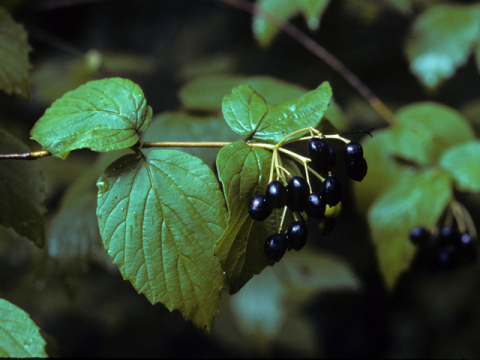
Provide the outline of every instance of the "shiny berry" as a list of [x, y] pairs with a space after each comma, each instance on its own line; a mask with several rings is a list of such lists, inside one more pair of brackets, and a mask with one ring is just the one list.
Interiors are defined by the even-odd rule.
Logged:
[[287, 203], [287, 191], [285, 186], [278, 180], [274, 180], [267, 186], [265, 194], [266, 198], [273, 208], [279, 208], [284, 207]]
[[326, 204], [322, 197], [317, 194], [313, 193], [309, 195], [305, 208], [305, 211], [308, 216], [313, 218], [316, 219], [321, 220], [323, 217], [325, 213], [326, 208]]
[[336, 222], [336, 220], [335, 219], [330, 217], [324, 216], [320, 222], [320, 223], [318, 226], [319, 229], [321, 234], [322, 235], [326, 236], [327, 235], [334, 229]]
[[306, 203], [308, 199], [310, 191], [307, 181], [303, 178], [299, 176], [293, 176], [289, 181], [287, 186], [288, 204], [291, 210], [296, 211], [304, 211]]
[[476, 248], [474, 239], [467, 233], [460, 234], [458, 247], [459, 249], [460, 255], [462, 259], [469, 263], [473, 262], [476, 260], [477, 256], [477, 248]]
[[429, 245], [431, 241], [431, 235], [429, 231], [424, 227], [420, 226], [417, 226], [412, 229], [409, 235], [409, 238], [412, 244], [413, 244], [420, 247], [425, 247]]
[[321, 187], [320, 194], [321, 196], [328, 205], [333, 206], [337, 205], [341, 201], [342, 195], [342, 187], [338, 177], [333, 175], [326, 178]]
[[343, 152], [343, 156], [345, 161], [356, 160], [363, 158], [363, 149], [361, 145], [361, 144], [354, 142], [350, 142], [344, 146]]
[[264, 250], [267, 257], [272, 260], [278, 261], [282, 258], [286, 251], [288, 246], [287, 237], [281, 234], [272, 234], [267, 240], [264, 247]]
[[257, 221], [262, 221], [266, 219], [272, 213], [272, 208], [265, 195], [261, 194], [258, 194], [253, 196], [249, 203], [248, 210], [249, 213], [252, 218]]
[[363, 157], [359, 159], [353, 159], [345, 162], [345, 169], [347, 174], [351, 179], [359, 182], [363, 180], [363, 179], [367, 173], [368, 168], [366, 160]]
[[299, 220], [292, 223], [287, 230], [286, 235], [288, 243], [288, 247], [296, 250], [297, 251], [304, 247], [307, 241], [308, 235], [308, 230], [306, 225], [304, 221]]
[[308, 148], [308, 154], [314, 166], [321, 166], [319, 165], [324, 164], [328, 161], [329, 153], [329, 147], [327, 143], [323, 140], [318, 138], [313, 138], [309, 141]]

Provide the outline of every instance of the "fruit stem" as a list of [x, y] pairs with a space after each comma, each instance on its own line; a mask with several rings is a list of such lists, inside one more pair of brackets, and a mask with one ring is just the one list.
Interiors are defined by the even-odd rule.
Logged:
[[283, 226], [286, 213], [286, 212], [288, 208], [286, 205], [283, 210], [282, 217], [281, 215], [281, 220], [278, 231], [278, 233], [279, 235], [282, 231]]
[[474, 238], [478, 235], [472, 218], [468, 211], [462, 204], [455, 200], [452, 200], [449, 205], [456, 220], [459, 226], [459, 230], [462, 232], [468, 231], [470, 235]]

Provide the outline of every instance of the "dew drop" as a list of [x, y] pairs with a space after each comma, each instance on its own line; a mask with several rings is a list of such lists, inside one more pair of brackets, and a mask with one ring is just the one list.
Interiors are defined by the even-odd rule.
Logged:
[[108, 191], [110, 185], [107, 179], [103, 179], [97, 182], [97, 186], [99, 189], [98, 196], [99, 198], [102, 197], [105, 192]]

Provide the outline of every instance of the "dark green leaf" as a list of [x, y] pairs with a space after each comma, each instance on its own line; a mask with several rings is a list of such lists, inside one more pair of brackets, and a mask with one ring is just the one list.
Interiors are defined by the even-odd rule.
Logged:
[[434, 87], [438, 85], [444, 80], [452, 76], [458, 67], [466, 63], [475, 42], [479, 40], [479, 19], [480, 7], [476, 5], [441, 4], [437, 6], [433, 6], [417, 18], [408, 39], [406, 46], [406, 53], [410, 63], [411, 71], [428, 87]]
[[[237, 142], [222, 148], [217, 159], [218, 174], [223, 186], [229, 212], [229, 220], [227, 229], [215, 246], [215, 254], [219, 259], [230, 283], [230, 293], [236, 293], [253, 275], [258, 274], [268, 265], [273, 265], [273, 262], [266, 257], [264, 251], [264, 245], [267, 238], [278, 230], [280, 223], [280, 217], [283, 209], [276, 209], [268, 219], [262, 222], [255, 221], [248, 215], [248, 204], [252, 196], [258, 193], [264, 193], [269, 180], [270, 167], [272, 158], [272, 154], [267, 150], [259, 148], [252, 148], [242, 142]], [[286, 159], [282, 162], [292, 174], [298, 174], [298, 169]], [[293, 220], [288, 212], [288, 218], [284, 223], [288, 224]]]
[[[319, 19], [329, 3], [329, 0], [258, 0], [257, 7], [261, 8], [283, 20], [287, 20], [302, 12], [308, 25], [311, 30], [317, 30], [320, 24]], [[253, 23], [253, 31], [260, 45], [265, 46], [271, 43], [271, 42], [279, 30], [276, 25], [271, 23], [264, 17], [260, 11], [257, 11], [254, 16]]]
[[32, 67], [28, 59], [28, 54], [31, 49], [27, 41], [27, 33], [22, 25], [15, 23], [9, 13], [2, 7], [0, 7], [0, 89], [3, 90], [8, 94], [14, 94], [28, 100], [29, 98], [29, 78], [28, 71]]
[[424, 170], [407, 179], [403, 179], [387, 190], [372, 206], [369, 211], [368, 216], [372, 236], [375, 246], [381, 272], [388, 288], [392, 289], [401, 273], [408, 268], [415, 254], [415, 247], [410, 242], [408, 237], [411, 229], [416, 226], [423, 226], [427, 228], [432, 228], [451, 199], [451, 180], [447, 174], [434, 170]]
[[420, 103], [406, 106], [398, 110], [396, 115], [398, 120], [398, 125], [392, 128], [394, 147], [396, 148], [395, 153], [405, 158], [421, 164], [435, 165], [443, 152], [451, 146], [473, 139], [474, 135], [473, 130], [467, 120], [459, 113], [452, 109], [440, 104], [432, 103]]
[[120, 78], [111, 78], [89, 82], [64, 95], [53, 104], [37, 122], [31, 132], [32, 138], [40, 142], [45, 150], [51, 151], [55, 155], [65, 159], [71, 150], [86, 148], [96, 151], [104, 152], [131, 147], [138, 141], [138, 133], [145, 130], [149, 126], [152, 115], [152, 110], [147, 104], [143, 93], [139, 86], [129, 80]]
[[45, 341], [41, 336], [38, 326], [32, 321], [26, 312], [4, 299], [0, 299], [0, 356], [13, 358], [28, 357], [32, 358], [39, 357], [47, 357], [45, 350]]
[[440, 167], [450, 174], [455, 181], [456, 185], [460, 190], [474, 192], [480, 192], [480, 141], [475, 140], [452, 147], [443, 153], [439, 163]]
[[98, 181], [98, 203], [97, 214], [102, 240], [114, 263], [118, 265], [124, 278], [130, 280], [137, 291], [145, 294], [152, 304], [161, 302], [171, 311], [178, 309], [186, 319], [193, 321], [195, 325], [208, 333], [212, 331], [214, 317], [218, 310], [217, 304], [224, 279], [220, 263], [213, 253], [215, 243], [225, 230], [227, 217], [225, 202], [217, 180], [209, 168], [196, 157], [174, 150], [156, 150], [147, 156], [127, 155], [112, 163]]
[[[19, 160], [0, 160], [0, 200], [0, 224], [4, 226], [13, 228], [18, 234], [26, 237], [40, 247], [43, 247], [45, 240], [45, 222], [44, 215], [45, 187], [41, 170], [38, 163], [34, 162]], [[22, 142], [16, 138], [0, 129], [0, 153], [6, 154], [11, 153], [21, 153], [30, 152], [30, 149]]]

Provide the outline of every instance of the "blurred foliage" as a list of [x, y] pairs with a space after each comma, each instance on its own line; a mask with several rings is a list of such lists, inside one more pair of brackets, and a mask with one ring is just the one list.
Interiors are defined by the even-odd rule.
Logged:
[[[331, 69], [280, 32], [265, 50], [256, 46], [250, 17], [242, 12], [207, 2], [95, 2], [66, 7], [54, 2], [5, 0], [1, 3], [29, 33], [31, 73], [31, 103], [0, 93], [0, 126], [36, 150], [39, 146], [28, 140], [29, 131], [50, 104], [62, 94], [90, 80], [114, 76], [130, 77], [139, 84], [157, 115], [142, 139], [146, 141], [195, 140], [223, 140], [223, 126], [218, 124], [222, 97], [241, 83], [247, 83], [264, 95], [263, 83], [276, 96], [290, 96], [286, 84], [299, 95], [327, 80], [331, 83], [339, 115], [326, 115], [341, 132], [376, 127], [372, 137], [362, 140], [370, 171], [362, 183], [348, 184], [344, 173], [346, 196], [336, 230], [323, 239], [312, 225], [312, 239], [305, 253], [294, 253], [252, 280], [238, 294], [222, 299], [212, 338], [206, 338], [176, 312], [171, 313], [160, 305], [152, 306], [124, 281], [102, 248], [98, 248], [99, 235], [89, 214], [95, 195], [93, 184], [113, 158], [96, 169], [95, 156], [85, 151], [73, 152], [65, 161], [48, 157], [37, 161], [45, 177], [47, 217], [47, 243], [42, 251], [10, 229], [0, 228], [1, 296], [27, 311], [45, 336], [49, 356], [224, 357], [243, 355], [251, 357], [314, 357], [479, 358], [477, 335], [480, 330], [478, 264], [449, 273], [433, 274], [413, 268], [388, 276], [396, 283], [387, 296], [381, 271], [388, 259], [377, 258], [380, 241], [386, 237], [385, 252], [404, 255], [398, 268], [407, 269], [411, 251], [405, 233], [414, 220], [435, 217], [442, 205], [439, 191], [432, 195], [437, 210], [427, 201], [433, 190], [431, 178], [450, 183], [450, 191], [466, 205], [479, 229], [480, 198], [478, 194], [478, 173], [471, 164], [478, 162], [478, 138], [480, 127], [478, 57], [478, 37], [461, 30], [463, 23], [450, 11], [448, 21], [424, 27], [425, 20], [440, 9], [476, 9], [479, 4], [469, 1], [427, 0], [333, 0], [316, 18], [321, 26], [308, 34], [352, 69], [385, 103], [398, 112], [399, 124], [383, 129], [387, 124]], [[340, 282], [340, 268], [351, 268], [351, 284], [362, 284], [360, 291], [343, 292], [341, 288], [321, 288], [313, 281], [306, 281], [299, 264], [297, 281], [286, 280], [281, 269], [295, 259], [315, 254], [327, 257], [329, 252], [342, 259], [331, 265]], [[434, 50], [433, 64], [448, 65], [448, 75], [431, 66], [412, 75], [409, 53], [423, 55], [407, 49]], [[267, 320], [281, 324], [274, 336], [267, 337], [268, 323], [259, 323], [249, 316], [264, 299], [273, 303], [278, 313]], [[432, 108], [425, 113], [433, 115], [428, 126], [410, 112], [418, 101]], [[322, 270], [315, 280], [330, 279], [321, 263], [304, 260], [305, 268]], [[198, 150], [198, 155], [210, 166], [217, 150]], [[289, 20], [306, 32], [310, 26], [302, 18], [292, 16]], [[58, 36], [59, 43], [40, 36], [36, 28]], [[435, 79], [435, 92], [425, 90], [424, 78]], [[187, 92], [204, 79], [208, 79], [191, 98]], [[306, 298], [298, 288], [290, 290], [290, 284], [306, 284]], [[431, 141], [436, 127], [442, 131], [441, 142]], [[415, 207], [404, 205], [408, 196], [415, 197]], [[368, 219], [380, 219], [382, 224], [373, 225], [370, 233]], [[299, 294], [300, 300], [290, 300], [286, 294]], [[61, 46], [62, 41], [76, 49], [72, 52]], [[418, 204], [422, 214], [412, 215]], [[361, 135], [350, 135], [352, 139], [361, 140]], [[233, 305], [234, 301], [254, 306]]]

